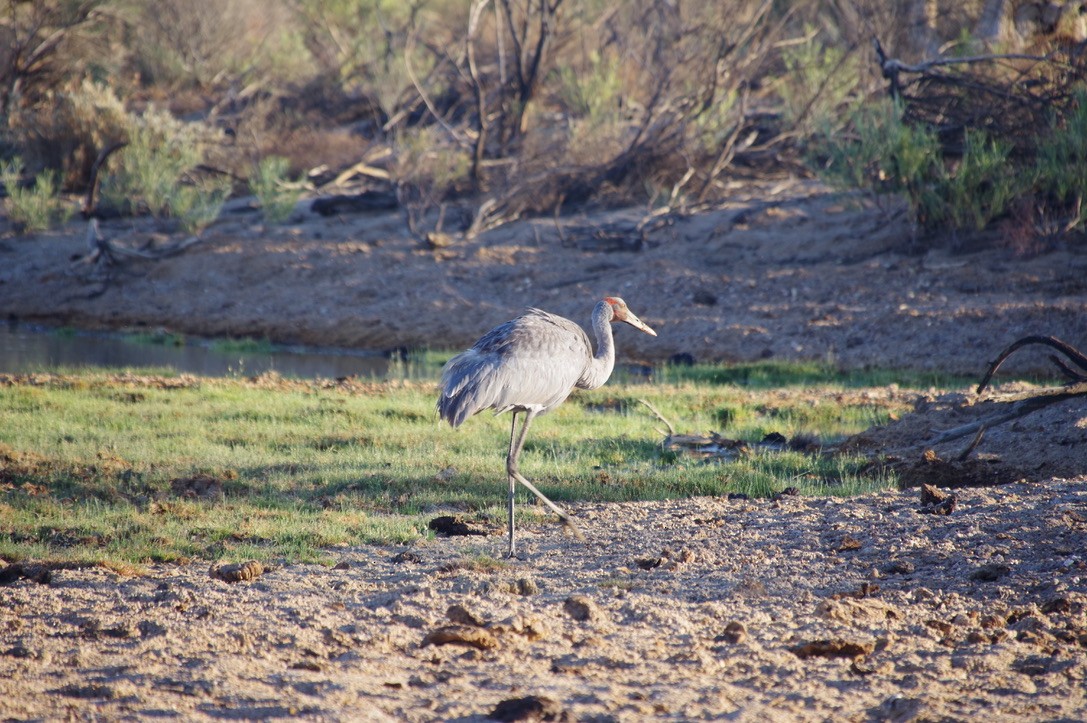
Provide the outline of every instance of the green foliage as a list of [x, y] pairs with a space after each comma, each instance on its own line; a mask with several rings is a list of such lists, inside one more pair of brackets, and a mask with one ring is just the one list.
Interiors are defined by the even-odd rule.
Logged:
[[397, 155], [396, 176], [403, 182], [425, 191], [425, 195], [434, 200], [439, 200], [446, 194], [468, 185], [471, 166], [471, 160], [467, 150], [450, 142], [442, 130], [434, 125], [406, 131], [398, 135], [396, 143]]
[[825, 178], [841, 186], [869, 190], [879, 196], [892, 195], [905, 197], [916, 222], [929, 230], [943, 223], [954, 229], [981, 229], [1006, 212], [1012, 201], [1028, 189], [1010, 159], [1011, 145], [991, 139], [983, 131], [967, 131], [962, 157], [956, 165], [945, 159], [937, 133], [933, 130], [903, 123], [901, 106], [888, 101], [857, 109], [851, 118], [852, 133], [833, 133], [825, 129], [814, 146], [814, 153], [821, 161], [816, 168]]
[[192, 172], [204, 160], [204, 148], [212, 131], [201, 125], [184, 123], [165, 113], [150, 109], [143, 116], [131, 117], [127, 145], [119, 154], [116, 169], [104, 178], [101, 186], [103, 199], [119, 208], [150, 213], [154, 218], [176, 218], [188, 232], [199, 232], [217, 217], [230, 190], [230, 181], [226, 178], [196, 175]]
[[1087, 222], [1087, 144], [1087, 90], [1081, 89], [1075, 94], [1072, 106], [1062, 122], [1055, 121], [1050, 132], [1040, 136], [1035, 171], [1037, 189], [1043, 198], [1057, 206], [1072, 209], [1068, 227], [1083, 231]]
[[1012, 201], [1024, 193], [1030, 183], [1020, 181], [1015, 165], [1009, 160], [1011, 145], [988, 137], [983, 131], [971, 130], [966, 133], [963, 157], [954, 172], [946, 181], [946, 192], [942, 195], [946, 200], [947, 211], [952, 226], [957, 229], [984, 229], [995, 219], [1004, 215]]
[[858, 91], [861, 76], [858, 57], [848, 49], [824, 45], [819, 39], [819, 33], [812, 25], [805, 25], [803, 42], [783, 48], [782, 55], [785, 71], [777, 86], [784, 108], [784, 115], [787, 122], [806, 135], [819, 127], [829, 124], [840, 125], [862, 98]]
[[259, 201], [265, 221], [272, 224], [282, 223], [292, 214], [300, 194], [299, 188], [290, 186], [286, 176], [289, 166], [289, 160], [276, 156], [270, 156], [261, 160], [249, 182], [252, 191]]
[[84, 79], [81, 83], [49, 90], [40, 105], [17, 107], [8, 118], [7, 137], [30, 167], [54, 169], [60, 173], [60, 181], [64, 187], [78, 189], [84, 186], [95, 158], [100, 151], [123, 138], [127, 124], [127, 112], [113, 89], [102, 83]]
[[592, 122], [603, 123], [619, 112], [623, 96], [623, 92], [618, 63], [611, 57], [603, 58], [595, 51], [590, 54], [586, 68], [579, 69], [572, 66], [565, 66], [559, 69], [559, 85], [558, 94], [564, 105], [573, 115], [589, 119]]
[[21, 160], [16, 158], [0, 171], [0, 180], [7, 192], [8, 196], [4, 203], [8, 217], [25, 232], [29, 233], [46, 230], [56, 221], [64, 222], [73, 214], [74, 208], [59, 197], [58, 173], [52, 170], [44, 171], [36, 176], [34, 184], [31, 188], [24, 188], [19, 185]]

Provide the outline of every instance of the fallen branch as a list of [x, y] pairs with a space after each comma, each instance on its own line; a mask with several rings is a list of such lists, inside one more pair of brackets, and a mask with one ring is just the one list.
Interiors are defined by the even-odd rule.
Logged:
[[1019, 395], [1011, 397], [1014, 402], [1004, 411], [979, 420], [947, 430], [930, 443], [934, 445], [954, 440], [972, 434], [976, 434], [981, 428], [988, 429], [1026, 415], [1048, 406], [1074, 397], [1087, 395], [1087, 380], [1080, 383], [1063, 387], [1030, 392], [1029, 396]]
[[[1063, 341], [1051, 336], [1034, 335], [1021, 338], [1006, 348], [990, 366], [976, 390], [979, 395], [984, 390], [997, 370], [1008, 357], [1020, 348], [1032, 344], [1040, 344], [1052, 347], [1064, 354], [1075, 365], [1087, 372], [1087, 355]], [[1057, 365], [1061, 372], [1073, 382], [1087, 382], [1087, 374], [1076, 371], [1054, 355], [1049, 358]]]
[[638, 401], [644, 405], [662, 422], [667, 426], [670, 437], [675, 436], [676, 433], [674, 428], [670, 421], [666, 418], [648, 401], [644, 399], [638, 399]]

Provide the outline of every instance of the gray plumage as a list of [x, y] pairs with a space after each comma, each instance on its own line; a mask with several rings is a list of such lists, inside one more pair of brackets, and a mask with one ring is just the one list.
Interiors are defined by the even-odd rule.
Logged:
[[[656, 337], [655, 332], [631, 313], [622, 299], [607, 296], [594, 307], [591, 324], [598, 344], [595, 353], [586, 333], [571, 320], [537, 309], [529, 309], [516, 318], [496, 327], [479, 339], [473, 347], [452, 358], [443, 369], [437, 410], [442, 418], [456, 428], [472, 415], [491, 408], [497, 413], [512, 412], [511, 438], [507, 466], [509, 485], [509, 556], [514, 553], [513, 503], [515, 481], [519, 481], [548, 505], [576, 532], [570, 518], [519, 474], [516, 463], [533, 417], [552, 410], [564, 401], [575, 388], [594, 389], [604, 384], [613, 370], [615, 356], [611, 321], [622, 321]], [[526, 413], [519, 436], [516, 432], [517, 413]]]

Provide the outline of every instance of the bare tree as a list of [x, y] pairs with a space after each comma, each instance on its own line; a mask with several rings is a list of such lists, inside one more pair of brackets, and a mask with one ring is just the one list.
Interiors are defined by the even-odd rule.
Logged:
[[102, 17], [101, 9], [106, 0], [87, 0], [75, 3], [58, 0], [38, 0], [30, 3], [17, 0], [2, 0], [0, 4], [0, 118], [7, 117], [14, 103], [19, 102], [34, 104], [47, 89], [54, 87], [69, 71], [68, 64], [79, 60], [63, 52], [66, 44], [75, 36], [89, 33]]

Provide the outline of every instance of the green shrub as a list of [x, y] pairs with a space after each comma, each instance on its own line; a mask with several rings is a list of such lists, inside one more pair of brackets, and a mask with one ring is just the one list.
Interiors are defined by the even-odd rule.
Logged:
[[57, 171], [45, 171], [37, 175], [33, 187], [25, 189], [19, 185], [19, 169], [21, 165], [20, 159], [16, 158], [0, 172], [0, 180], [8, 194], [5, 204], [7, 215], [24, 232], [45, 231], [55, 221], [66, 221], [74, 210], [70, 204], [66, 204], [58, 195], [59, 187]]
[[289, 186], [286, 177], [289, 166], [288, 159], [276, 156], [271, 156], [261, 160], [249, 182], [252, 191], [259, 201], [265, 221], [274, 224], [286, 220], [294, 210], [300, 194], [297, 188]]
[[947, 178], [945, 197], [948, 215], [952, 226], [957, 229], [984, 229], [995, 219], [1006, 213], [1012, 201], [1029, 191], [1029, 179], [1022, 180], [1010, 158], [1011, 145], [988, 137], [983, 131], [966, 131], [963, 157], [953, 174]]
[[123, 104], [111, 87], [86, 79], [76, 86], [48, 90], [41, 104], [16, 107], [7, 120], [6, 138], [16, 148], [28, 167], [57, 169], [60, 174], [59, 180], [64, 188], [78, 191], [85, 188], [96, 156], [103, 149], [124, 138], [128, 118]]
[[940, 189], [946, 182], [946, 170], [943, 164], [938, 137], [926, 129], [909, 126], [902, 122], [901, 107], [889, 101], [860, 107], [853, 112], [850, 124], [852, 131], [839, 133], [826, 126], [813, 144], [813, 157], [820, 159], [816, 169], [829, 181], [840, 186], [870, 190], [878, 197], [905, 195], [916, 220], [924, 225], [944, 218]]
[[1029, 191], [1029, 182], [1018, 173], [1010, 157], [1011, 145], [991, 139], [983, 131], [967, 131], [962, 156], [958, 163], [950, 163], [945, 157], [935, 130], [903, 123], [901, 106], [890, 101], [859, 109], [852, 116], [852, 133], [838, 135], [825, 131], [816, 146], [823, 161], [819, 169], [823, 176], [840, 186], [870, 190], [879, 196], [905, 196], [915, 221], [929, 231], [944, 223], [952, 230], [982, 229], [1007, 212], [1012, 202]]
[[131, 212], [146, 212], [157, 218], [174, 218], [189, 232], [198, 232], [216, 218], [230, 190], [230, 179], [194, 174], [194, 170], [204, 159], [204, 148], [213, 131], [200, 124], [185, 123], [152, 108], [141, 116], [130, 116], [127, 146], [119, 153], [116, 168], [102, 180], [102, 199], [116, 207]]
[[1043, 200], [1059, 208], [1068, 209], [1067, 213], [1070, 217], [1065, 224], [1069, 229], [1084, 230], [1087, 219], [1087, 206], [1084, 202], [1087, 189], [1087, 91], [1081, 90], [1075, 94], [1073, 106], [1062, 122], [1055, 120], [1051, 132], [1043, 134], [1039, 142], [1034, 172], [1036, 186]]

